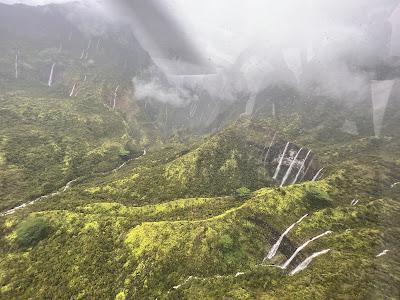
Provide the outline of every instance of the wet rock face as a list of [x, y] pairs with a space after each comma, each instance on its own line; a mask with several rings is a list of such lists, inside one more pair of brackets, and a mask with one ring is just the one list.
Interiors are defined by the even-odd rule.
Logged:
[[[269, 151], [269, 154], [265, 162], [265, 165], [270, 175], [273, 176], [277, 169], [280, 162], [281, 162], [280, 170], [276, 177], [276, 182], [280, 184], [288, 171], [291, 171], [287, 176], [285, 185], [289, 185], [293, 184], [297, 176], [296, 182], [308, 181], [312, 179], [318, 168], [315, 158], [315, 153], [306, 148], [301, 148], [300, 146], [290, 143], [282, 160], [282, 157], [286, 144], [285, 142], [280, 142], [272, 145]], [[291, 164], [292, 166], [291, 170], [289, 170]]]

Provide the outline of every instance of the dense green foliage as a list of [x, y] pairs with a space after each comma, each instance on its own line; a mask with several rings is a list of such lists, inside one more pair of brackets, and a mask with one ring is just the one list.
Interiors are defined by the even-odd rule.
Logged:
[[[78, 59], [82, 48], [88, 46], [88, 38], [73, 28], [75, 38], [58, 52], [59, 33], [68, 34], [72, 25], [56, 17], [54, 28], [43, 28], [40, 34], [26, 25], [4, 30], [0, 25], [0, 33], [8, 42], [0, 45], [0, 213], [23, 203], [30, 204], [12, 214], [0, 216], [0, 299], [306, 299], [398, 299], [400, 292], [400, 218], [399, 185], [390, 186], [400, 180], [400, 167], [397, 110], [388, 113], [382, 137], [371, 136], [371, 120], [357, 116], [359, 135], [342, 131], [343, 122], [353, 114], [344, 104], [283, 89], [279, 89], [276, 118], [271, 117], [269, 99], [256, 104], [257, 112], [253, 118], [238, 117], [243, 110], [243, 102], [224, 104], [227, 108], [211, 125], [195, 128], [184, 122], [188, 108], [174, 108], [155, 101], [141, 102], [134, 99], [130, 80], [140, 66], [147, 66], [149, 59], [128, 34], [112, 32], [102, 37], [103, 46], [89, 54], [93, 62]], [[282, 150], [289, 140], [294, 153], [300, 149], [312, 149], [313, 160], [308, 170], [296, 184], [279, 187], [288, 164], [283, 166], [277, 179], [273, 179]], [[318, 257], [304, 270], [293, 276], [289, 273], [310, 254], [329, 248], [328, 253]], [[307, 214], [285, 237], [272, 260], [264, 259], [283, 231]], [[284, 271], [280, 267], [300, 245], [326, 231], [332, 232], [308, 244]], [[21, 48], [21, 78], [14, 80], [12, 59], [17, 43]], [[49, 66], [55, 59], [59, 65], [54, 87], [46, 87]], [[117, 82], [122, 86], [115, 110], [110, 105]], [[69, 98], [69, 91], [76, 81], [80, 94]], [[317, 170], [324, 167], [320, 180], [311, 181]], [[26, 14], [26, 23], [38, 22], [30, 12]], [[384, 250], [389, 250], [386, 255], [376, 256]], [[92, 36], [93, 41], [99, 41], [100, 36]], [[165, 118], [167, 108], [172, 116]], [[47, 195], [34, 203], [29, 201]]]
[[41, 240], [47, 237], [51, 231], [51, 227], [44, 219], [38, 218], [28, 219], [18, 225], [16, 229], [16, 243], [21, 247], [27, 247], [34, 246]]
[[[260, 144], [263, 136], [258, 133], [265, 131], [265, 121], [240, 121], [227, 130], [188, 149], [177, 145], [152, 150], [146, 155], [130, 162], [117, 172], [104, 176], [94, 176], [50, 200], [43, 200], [19, 213], [2, 219], [2, 241], [1, 254], [5, 259], [0, 263], [2, 291], [5, 298], [63, 298], [190, 299], [293, 299], [340, 298], [363, 299], [382, 294], [392, 297], [398, 293], [399, 260], [394, 250], [379, 258], [374, 257], [384, 249], [396, 249], [399, 245], [399, 229], [400, 206], [394, 197], [396, 190], [388, 188], [400, 166], [395, 154], [396, 144], [386, 145], [386, 157], [375, 156], [375, 144], [362, 140], [350, 140], [331, 145], [331, 149], [337, 149], [340, 158], [329, 166], [330, 156], [337, 157], [334, 153], [320, 156], [330, 171], [324, 180], [282, 188], [267, 187], [259, 189], [256, 177], [251, 177], [254, 185], [246, 181], [239, 181], [224, 193], [235, 197], [174, 199], [181, 197], [185, 184], [168, 186], [167, 182], [184, 182], [182, 178], [203, 178], [193, 174], [201, 174], [206, 167], [199, 163], [191, 167], [190, 162], [195, 161], [203, 149], [207, 149], [208, 166], [219, 162], [219, 170], [233, 156], [218, 152], [219, 147], [209, 147], [222, 138], [235, 136], [235, 132], [247, 132], [247, 141], [252, 140], [254, 145]], [[25, 218], [39, 218], [51, 224], [53, 229], [49, 236], [33, 247], [26, 250], [18, 250], [18, 228]], [[331, 252], [316, 259], [305, 271], [293, 276], [275, 266], [284, 262], [299, 244], [327, 230], [334, 232], [310, 244], [293, 262], [289, 270], [312, 252], [330, 248]], [[282, 231], [306, 213], [308, 217], [290, 233], [271, 262], [262, 264], [263, 258]], [[200, 196], [209, 182], [217, 180], [221, 173], [211, 171], [209, 181], [191, 181], [189, 194]], [[258, 145], [253, 151], [236, 146], [238, 155], [247, 150], [256, 159]], [[369, 155], [368, 163], [364, 163], [364, 158], [353, 148], [360, 148]], [[182, 172], [165, 174], [165, 169], [178, 167]], [[360, 205], [349, 206], [353, 198], [360, 199]], [[220, 181], [220, 188], [231, 186], [231, 182]], [[244, 186], [254, 186], [250, 195]], [[268, 185], [273, 182], [267, 178], [263, 184]], [[211, 184], [209, 193], [223, 194], [212, 190]], [[30, 270], [21, 277], [21, 270]]]

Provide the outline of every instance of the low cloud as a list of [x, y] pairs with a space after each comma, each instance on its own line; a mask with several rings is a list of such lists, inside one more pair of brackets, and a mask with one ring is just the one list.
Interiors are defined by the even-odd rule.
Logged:
[[187, 89], [183, 87], [172, 86], [166, 81], [161, 78], [161, 75], [154, 69], [156, 68], [152, 68], [143, 73], [145, 74], [141, 76], [134, 77], [132, 81], [134, 86], [135, 92], [135, 98], [140, 101], [143, 101], [147, 99], [150, 99], [158, 101], [162, 103], [166, 103], [178, 106], [185, 106], [194, 101], [198, 101], [198, 96], [195, 95]]

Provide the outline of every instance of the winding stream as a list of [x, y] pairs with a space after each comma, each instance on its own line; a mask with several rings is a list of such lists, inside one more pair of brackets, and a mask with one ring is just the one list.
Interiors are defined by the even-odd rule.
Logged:
[[[64, 186], [57, 191], [37, 198], [28, 202], [22, 204], [18, 206], [4, 212], [0, 213], [0, 217], [10, 215], [26, 207], [34, 204], [42, 200], [54, 197], [63, 193], [70, 189], [73, 184], [80, 179], [78, 178], [75, 179], [70, 181]], [[143, 154], [136, 158], [131, 159], [127, 161], [126, 161], [118, 167], [109, 172], [104, 173], [102, 174], [103, 176], [111, 174], [116, 172], [123, 168], [126, 164], [133, 160], [136, 160], [147, 154], [146, 149], [144, 149]]]

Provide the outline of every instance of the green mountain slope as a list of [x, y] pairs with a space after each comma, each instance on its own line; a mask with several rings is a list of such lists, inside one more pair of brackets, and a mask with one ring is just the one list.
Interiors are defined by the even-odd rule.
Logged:
[[[171, 108], [169, 120], [163, 115], [170, 107], [156, 101], [136, 101], [130, 78], [153, 63], [125, 28], [113, 28], [104, 35], [86, 35], [64, 17], [70, 6], [53, 6], [45, 8], [8, 7], [0, 5], [0, 42], [0, 71], [0, 299], [384, 299], [398, 299], [400, 292], [400, 203], [398, 197], [400, 190], [400, 147], [397, 124], [399, 91], [395, 89], [390, 100], [390, 110], [385, 116], [382, 137], [371, 136], [371, 107], [358, 107], [357, 114], [346, 105], [328, 98], [303, 95], [283, 87], [271, 92], [277, 102], [275, 116], [271, 112], [272, 101], [264, 101], [262, 92], [256, 100], [256, 112], [252, 117], [240, 116], [244, 102], [224, 103], [214, 123], [203, 122], [200, 116], [191, 123], [182, 113], [189, 114], [190, 107]], [[20, 50], [22, 64], [20, 79], [14, 78], [13, 60], [17, 45]], [[3, 12], [7, 10], [11, 16], [24, 15], [31, 26], [26, 30]], [[295, 274], [290, 274], [311, 255], [325, 250], [304, 269]], [[55, 80], [51, 87], [46, 85], [52, 61], [57, 61]], [[59, 51], [57, 47], [72, 30], [74, 38]], [[357, 133], [347, 130], [343, 126], [353, 116]], [[79, 56], [92, 38], [88, 59], [81, 60]], [[287, 229], [273, 258], [267, 255]], [[199, 104], [202, 115], [207, 116], [209, 102]], [[281, 267], [303, 245], [285, 269]], [[54, 22], [54, 28], [42, 28], [48, 21]], [[112, 105], [119, 84], [117, 103]], [[78, 94], [70, 93], [75, 83]]]

